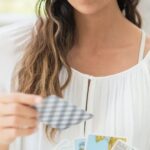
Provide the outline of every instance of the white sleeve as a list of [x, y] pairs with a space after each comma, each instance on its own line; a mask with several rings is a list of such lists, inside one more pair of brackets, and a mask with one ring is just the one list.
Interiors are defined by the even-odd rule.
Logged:
[[0, 91], [7, 92], [11, 91], [10, 90], [10, 82], [12, 75], [13, 70], [16, 64], [19, 60], [23, 54], [24, 51], [23, 50], [28, 42], [31, 36], [31, 30], [32, 32], [34, 22], [32, 21], [27, 21], [29, 22], [16, 23], [6, 26], [0, 28], [0, 68], [1, 72], [0, 77]]
[[[26, 21], [28, 22], [16, 23], [2, 27], [0, 29], [0, 92], [4, 92], [6, 93], [11, 92], [11, 80], [13, 71], [16, 64], [21, 58], [24, 52], [23, 50], [27, 44], [31, 36], [31, 33], [33, 29], [35, 22], [36, 21]], [[21, 150], [21, 138], [18, 138], [16, 141], [11, 144], [9, 150]]]

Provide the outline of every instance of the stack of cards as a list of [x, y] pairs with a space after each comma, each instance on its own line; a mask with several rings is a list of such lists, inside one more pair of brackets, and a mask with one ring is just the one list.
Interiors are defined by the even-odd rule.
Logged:
[[127, 138], [121, 137], [114, 137], [104, 136], [92, 134], [90, 136], [89, 134], [87, 138], [79, 138], [75, 140], [74, 149], [75, 150], [136, 150], [136, 149], [130, 146], [125, 142], [127, 142]]
[[133, 147], [132, 147], [126, 143], [122, 141], [118, 140], [113, 147], [112, 150], [137, 150]]

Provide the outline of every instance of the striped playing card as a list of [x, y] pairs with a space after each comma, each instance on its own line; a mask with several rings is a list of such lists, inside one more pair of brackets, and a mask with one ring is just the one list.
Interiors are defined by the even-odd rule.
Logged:
[[80, 123], [83, 121], [85, 121], [92, 118], [93, 116], [92, 114], [88, 113], [82, 109], [72, 104], [67, 101], [63, 100], [63, 99], [58, 97], [54, 95], [50, 96], [49, 96], [43, 100], [43, 102], [37, 105], [36, 104], [36, 108], [40, 115], [39, 117], [39, 121], [44, 123], [45, 124], [49, 125], [50, 127], [55, 128], [62, 130], [68, 128], [72, 126]]

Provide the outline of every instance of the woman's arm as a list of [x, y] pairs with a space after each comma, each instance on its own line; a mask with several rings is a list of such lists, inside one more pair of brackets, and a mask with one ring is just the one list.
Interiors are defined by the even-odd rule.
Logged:
[[0, 143], [0, 150], [9, 150], [9, 145], [1, 145]]

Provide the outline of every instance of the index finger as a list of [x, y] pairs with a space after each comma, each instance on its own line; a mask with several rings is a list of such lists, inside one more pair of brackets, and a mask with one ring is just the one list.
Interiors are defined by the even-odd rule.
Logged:
[[42, 97], [37, 95], [30, 94], [18, 93], [12, 93], [6, 94], [0, 93], [0, 102], [3, 103], [18, 103], [27, 105], [34, 106], [34, 105], [39, 103], [42, 102]]

